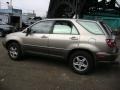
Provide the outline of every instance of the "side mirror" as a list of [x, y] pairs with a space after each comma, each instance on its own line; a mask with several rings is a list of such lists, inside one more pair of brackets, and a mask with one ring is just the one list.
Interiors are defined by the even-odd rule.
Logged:
[[30, 28], [27, 28], [26, 35], [27, 37], [29, 35], [31, 31]]

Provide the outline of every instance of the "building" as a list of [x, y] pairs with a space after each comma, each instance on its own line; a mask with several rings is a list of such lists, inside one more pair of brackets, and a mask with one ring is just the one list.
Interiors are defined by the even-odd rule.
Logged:
[[22, 10], [18, 9], [0, 9], [0, 20], [1, 22], [15, 26], [17, 28], [22, 28]]

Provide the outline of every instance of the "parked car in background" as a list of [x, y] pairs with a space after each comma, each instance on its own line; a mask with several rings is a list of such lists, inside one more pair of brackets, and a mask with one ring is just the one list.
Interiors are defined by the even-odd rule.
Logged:
[[63, 58], [68, 61], [72, 69], [76, 72], [80, 74], [87, 74], [92, 71], [95, 67], [97, 62], [109, 61], [107, 62], [115, 61], [118, 55], [118, 49], [116, 45], [116, 41], [115, 37], [111, 32], [109, 28], [105, 23], [98, 21], [87, 20], [73, 19], [45, 19], [47, 20], [42, 20], [30, 26], [24, 30], [20, 32], [14, 33], [7, 35], [4, 41], [3, 40], [3, 44], [8, 51], [8, 53], [11, 59], [15, 60], [19, 60], [23, 55], [23, 54], [27, 52], [38, 53], [45, 55], [53, 56]]
[[13, 27], [15, 26], [5, 24], [5, 23], [0, 22], [0, 37], [2, 37], [7, 36], [5, 35], [16, 31], [17, 30]]

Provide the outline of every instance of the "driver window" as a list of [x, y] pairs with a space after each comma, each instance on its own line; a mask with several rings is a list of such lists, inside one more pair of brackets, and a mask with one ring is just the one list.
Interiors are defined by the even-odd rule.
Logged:
[[50, 31], [52, 27], [53, 23], [53, 21], [42, 21], [44, 22], [40, 22], [36, 24], [31, 27], [31, 33], [36, 33], [45, 34], [49, 34]]

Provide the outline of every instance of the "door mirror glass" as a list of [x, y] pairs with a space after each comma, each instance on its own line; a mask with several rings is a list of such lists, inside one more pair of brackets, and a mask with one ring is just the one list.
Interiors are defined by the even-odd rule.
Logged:
[[26, 35], [27, 37], [31, 32], [30, 28], [27, 28]]

